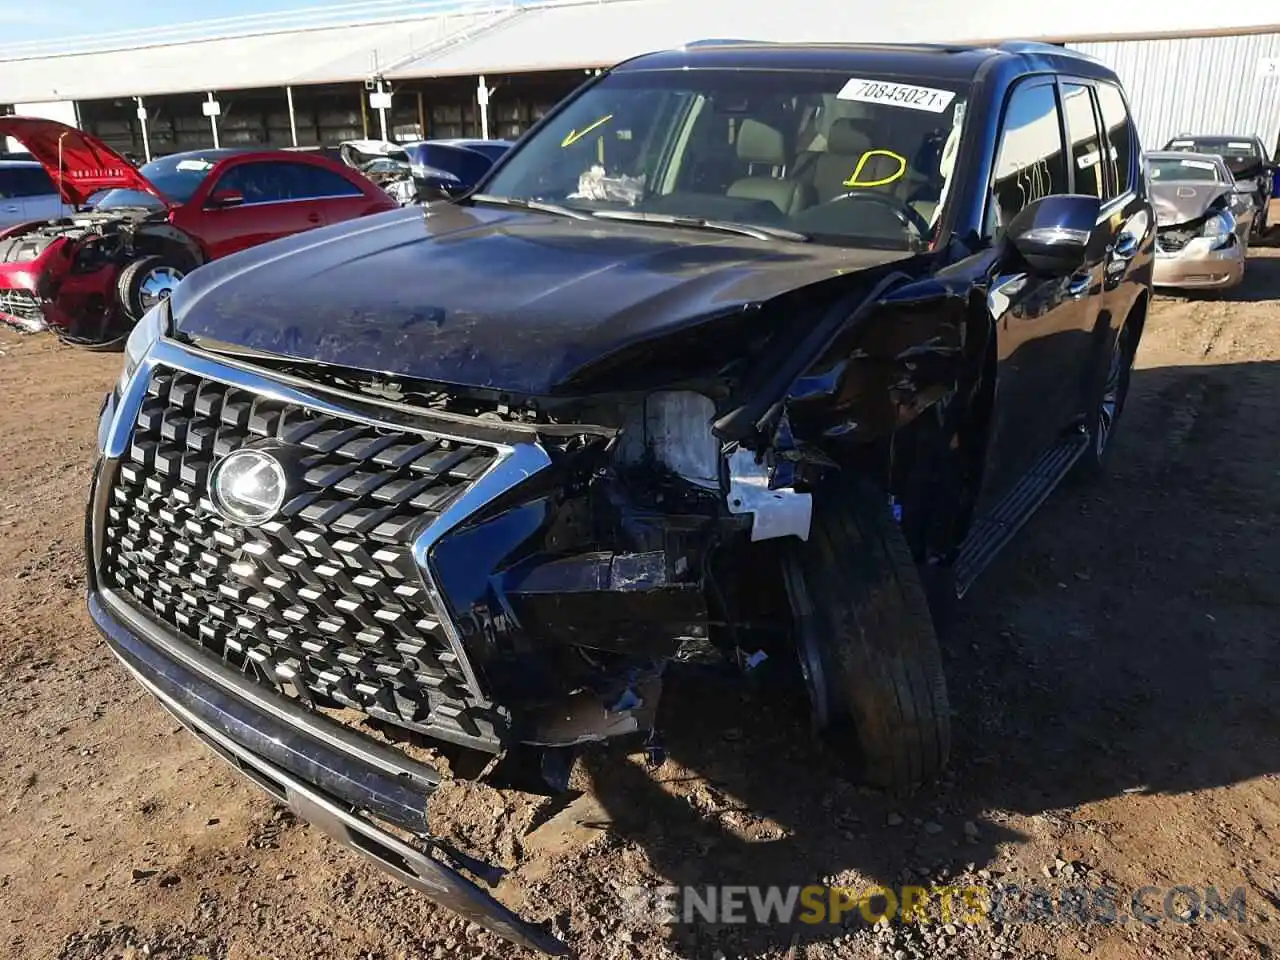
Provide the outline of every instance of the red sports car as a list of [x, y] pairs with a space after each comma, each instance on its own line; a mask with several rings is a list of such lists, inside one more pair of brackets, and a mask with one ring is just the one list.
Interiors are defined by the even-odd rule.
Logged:
[[258, 244], [324, 225], [398, 208], [395, 201], [356, 170], [322, 156], [274, 150], [209, 149], [170, 155], [137, 168], [92, 135], [52, 120], [2, 116], [0, 134], [18, 140], [43, 164], [66, 202], [83, 211], [68, 218], [25, 223], [0, 231], [0, 319], [33, 331], [49, 327], [71, 341], [100, 344], [118, 339], [186, 274], [203, 263]]

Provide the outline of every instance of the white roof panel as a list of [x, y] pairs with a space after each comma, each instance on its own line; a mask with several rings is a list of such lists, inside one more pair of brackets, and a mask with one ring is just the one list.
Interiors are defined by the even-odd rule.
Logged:
[[1095, 10], [1068, 4], [1014, 4], [993, 0], [959, 4], [952, 0], [896, 0], [892, 3], [858, 3], [852, 0], [790, 0], [782, 10], [776, 0], [617, 0], [609, 3], [590, 2], [527, 7], [451, 49], [431, 52], [403, 64], [388, 74], [397, 77], [515, 72], [606, 66], [644, 52], [675, 47], [697, 39], [722, 37], [783, 42], [964, 42], [1018, 38], [1030, 40], [1204, 32], [1227, 33], [1273, 27], [1280, 18], [1276, 8], [1206, 8], [1202, 0], [1164, 0], [1155, 19], [1144, 4], [1109, 5]]
[[781, 9], [776, 0], [566, 0], [518, 7], [519, 0], [448, 0], [459, 5], [455, 12], [390, 18], [374, 23], [262, 31], [249, 35], [199, 39], [201, 23], [184, 25], [181, 40], [123, 49], [57, 53], [18, 46], [0, 53], [0, 103], [77, 100], [361, 80], [373, 71], [374, 58], [385, 75], [396, 78], [507, 73], [606, 66], [634, 55], [707, 37], [792, 41], [970, 41], [1016, 37], [1028, 39], [1103, 39], [1113, 37], [1280, 30], [1280, 7], [1274, 4], [1209, 7], [1201, 0], [1163, 0], [1156, 18], [1148, 5], [1131, 3], [1091, 8], [1058, 4], [1013, 4], [997, 0], [895, 0], [890, 4], [839, 0], [791, 0]]
[[389, 66], [446, 40], [453, 33], [495, 15], [456, 14], [422, 17], [404, 21], [299, 30], [55, 56], [0, 60], [0, 102], [98, 99], [183, 92], [197, 92], [360, 80], [373, 73], [375, 59], [380, 68]]

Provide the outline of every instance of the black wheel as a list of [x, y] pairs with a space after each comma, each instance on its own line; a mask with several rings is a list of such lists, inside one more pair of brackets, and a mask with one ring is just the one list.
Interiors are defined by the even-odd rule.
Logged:
[[166, 256], [143, 256], [125, 266], [117, 280], [117, 295], [122, 312], [131, 325], [136, 322], [149, 310], [168, 296], [188, 271], [185, 264], [179, 264]]
[[797, 644], [816, 726], [844, 756], [864, 783], [904, 793], [940, 774], [947, 762], [950, 746], [950, 713], [939, 645], [926, 595], [908, 545], [887, 509], [886, 500], [868, 488], [850, 489], [831, 487], [817, 493], [810, 538], [788, 549], [783, 568], [796, 624]]
[[1135, 349], [1133, 328], [1127, 323], [1112, 341], [1106, 374], [1086, 426], [1089, 436], [1089, 445], [1078, 462], [1079, 469], [1087, 477], [1099, 474], [1103, 471], [1114, 433], [1125, 406], [1131, 378]]

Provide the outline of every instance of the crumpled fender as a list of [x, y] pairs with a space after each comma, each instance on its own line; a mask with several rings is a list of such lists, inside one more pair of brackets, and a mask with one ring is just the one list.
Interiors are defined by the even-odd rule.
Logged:
[[930, 407], [972, 386], [981, 372], [981, 359], [990, 335], [991, 323], [984, 297], [967, 281], [935, 276], [897, 286], [882, 295], [861, 322], [847, 324], [787, 392], [786, 407], [796, 436], [817, 445], [836, 440], [862, 442], [883, 438], [905, 426]]

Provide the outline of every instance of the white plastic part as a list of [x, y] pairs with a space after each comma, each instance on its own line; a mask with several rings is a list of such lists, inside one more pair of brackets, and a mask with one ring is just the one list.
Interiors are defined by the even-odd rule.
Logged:
[[729, 479], [729, 490], [726, 498], [729, 511], [734, 514], [753, 514], [751, 540], [757, 541], [787, 536], [795, 536], [807, 541], [810, 532], [812, 516], [812, 495], [789, 489], [769, 490], [769, 472], [766, 465], [757, 462], [755, 453], [739, 447], [728, 457]]

